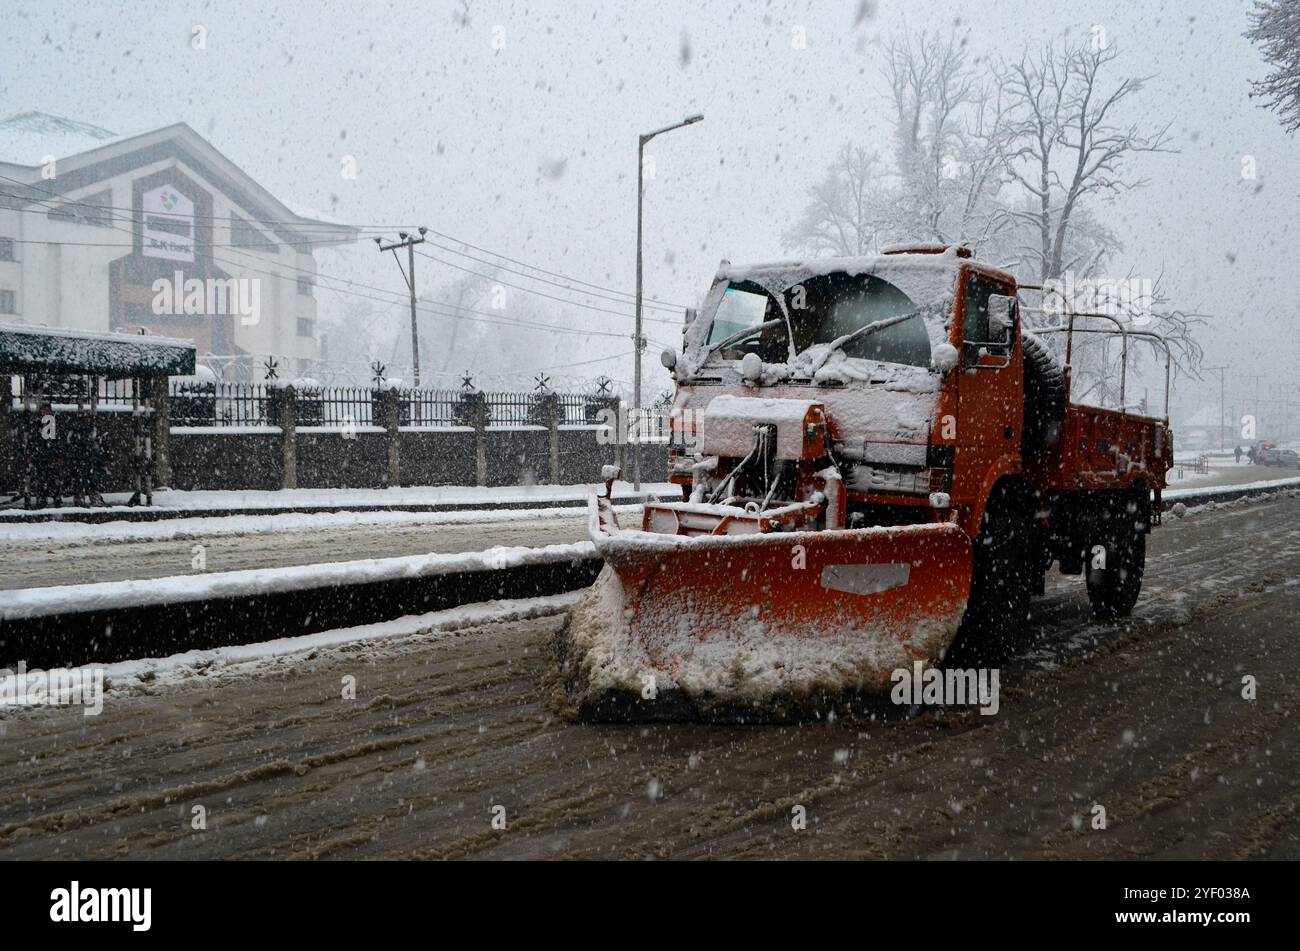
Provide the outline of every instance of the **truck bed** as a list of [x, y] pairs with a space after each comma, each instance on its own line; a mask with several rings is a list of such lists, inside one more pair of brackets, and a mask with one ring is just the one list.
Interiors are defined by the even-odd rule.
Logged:
[[1166, 487], [1166, 474], [1173, 462], [1171, 434], [1166, 420], [1092, 406], [1069, 404], [1063, 421], [1061, 436], [1056, 447], [1036, 466], [1039, 484], [1055, 490], [1087, 490], [1124, 488], [1143, 481], [1149, 489], [1158, 491]]

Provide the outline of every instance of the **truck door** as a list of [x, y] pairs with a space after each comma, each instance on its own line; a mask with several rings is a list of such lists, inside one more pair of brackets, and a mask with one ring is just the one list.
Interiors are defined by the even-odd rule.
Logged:
[[1014, 288], [974, 270], [966, 270], [963, 274], [956, 307], [960, 316], [961, 358], [958, 392], [957, 454], [953, 486], [954, 504], [974, 503], [990, 469], [1011, 457], [1018, 462], [1023, 416], [1023, 368], [1020, 360], [1018, 314], [1010, 331], [999, 334], [996, 326], [990, 327], [990, 296], [995, 295], [1014, 296]]

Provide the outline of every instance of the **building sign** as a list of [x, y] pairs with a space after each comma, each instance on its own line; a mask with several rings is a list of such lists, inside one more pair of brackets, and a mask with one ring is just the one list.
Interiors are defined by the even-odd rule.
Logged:
[[142, 256], [186, 262], [194, 262], [195, 205], [193, 201], [170, 186], [162, 186], [142, 194]]

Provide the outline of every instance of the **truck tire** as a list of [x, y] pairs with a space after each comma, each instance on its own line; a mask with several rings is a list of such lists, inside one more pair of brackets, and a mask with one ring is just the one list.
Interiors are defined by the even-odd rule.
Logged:
[[1041, 550], [1033, 517], [1032, 505], [1013, 484], [999, 483], [986, 506], [979, 534], [974, 542], [972, 583], [965, 613], [950, 655], [957, 654], [963, 664], [996, 663], [1006, 656], [1028, 618], [1030, 600], [1041, 578]]
[[1059, 442], [1067, 402], [1065, 388], [1064, 370], [1054, 354], [1042, 339], [1027, 331], [1022, 333], [1022, 346], [1024, 370], [1024, 418], [1022, 434], [1022, 455], [1033, 457], [1054, 449]]
[[[1094, 617], [1100, 620], [1112, 620], [1129, 616], [1140, 594], [1144, 571], [1146, 531], [1142, 521], [1148, 517], [1149, 504], [1145, 498], [1127, 497], [1106, 512], [1104, 523], [1110, 527], [1089, 547], [1086, 586]], [[1104, 567], [1099, 565], [1095, 550], [1097, 544], [1104, 548]]]

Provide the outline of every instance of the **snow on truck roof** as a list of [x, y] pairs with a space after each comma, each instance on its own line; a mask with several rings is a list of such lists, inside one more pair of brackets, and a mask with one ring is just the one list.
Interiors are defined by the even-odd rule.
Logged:
[[739, 266], [724, 261], [717, 272], [716, 281], [742, 282], [750, 281], [769, 288], [786, 287], [814, 278], [836, 273], [877, 275], [893, 284], [918, 303], [933, 303], [952, 296], [955, 292], [957, 269], [969, 259], [958, 246], [942, 246], [942, 250], [919, 249], [914, 245], [904, 252], [888, 251], [881, 255], [786, 260]]

